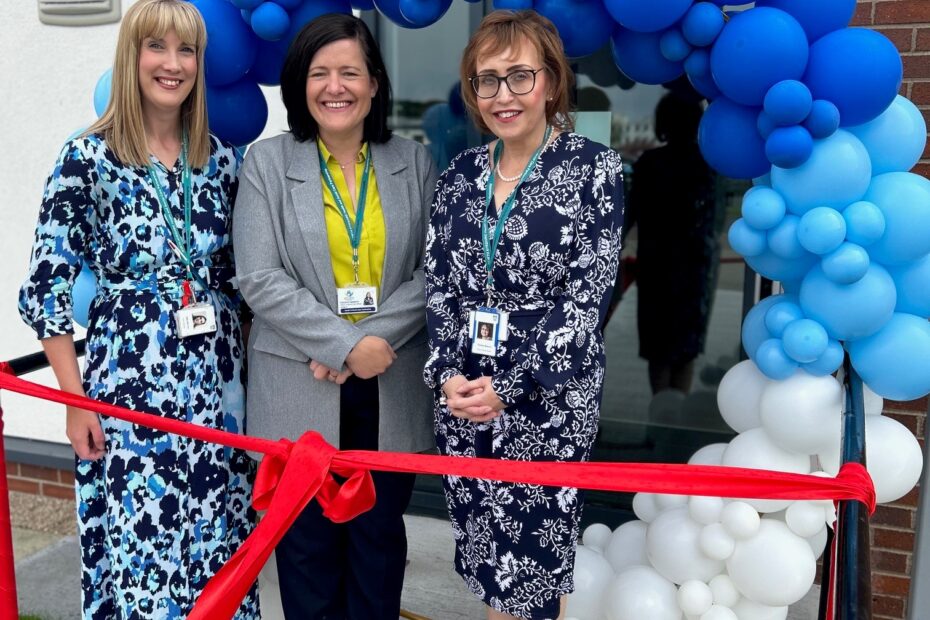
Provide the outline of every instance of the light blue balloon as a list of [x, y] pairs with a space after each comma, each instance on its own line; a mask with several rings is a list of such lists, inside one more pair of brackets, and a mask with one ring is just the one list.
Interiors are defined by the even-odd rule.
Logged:
[[652, 0], [647, 3], [640, 0], [607, 0], [603, 3], [615, 21], [625, 28], [642, 33], [661, 31], [678, 22], [691, 6], [693, 0]]
[[878, 332], [869, 337], [847, 344], [851, 362], [867, 385], [876, 393], [886, 399], [905, 401], [921, 398], [930, 392], [930, 323], [926, 319], [908, 314], [896, 313]]
[[663, 56], [668, 60], [672, 62], [677, 62], [684, 61], [687, 56], [691, 53], [692, 47], [685, 39], [680, 31], [675, 28], [670, 28], [661, 35], [660, 42], [660, 50]]
[[857, 201], [846, 207], [843, 211], [843, 216], [846, 222], [847, 239], [852, 242], [864, 246], [869, 246], [880, 238], [885, 230], [885, 222], [883, 213], [877, 206], [870, 202], [864, 201]]
[[800, 223], [800, 218], [792, 214], [786, 214], [779, 223], [768, 232], [768, 246], [776, 256], [787, 259], [800, 258], [808, 253], [801, 244], [798, 237], [798, 231]]
[[829, 279], [819, 265], [812, 268], [802, 282], [800, 294], [800, 303], [805, 315], [823, 325], [831, 337], [843, 341], [852, 341], [870, 336], [878, 331], [892, 316], [896, 303], [896, 293], [893, 280], [886, 270], [873, 262], [864, 277], [851, 284], [838, 284]]
[[801, 245], [810, 252], [820, 255], [826, 254], [837, 249], [846, 237], [846, 225], [845, 220], [838, 210], [827, 207], [817, 207], [807, 212], [801, 217], [798, 229], [798, 239]]
[[818, 257], [805, 251], [801, 256], [793, 258], [785, 258], [777, 255], [769, 249], [761, 254], [751, 257], [746, 257], [746, 262], [753, 270], [767, 278], [784, 283], [792, 282], [801, 280], [817, 262]]
[[762, 253], [766, 248], [766, 233], [749, 225], [744, 218], [738, 218], [730, 227], [728, 234], [728, 241], [733, 250], [745, 257], [754, 256]]
[[793, 375], [798, 368], [798, 363], [789, 357], [779, 339], [772, 338], [765, 341], [759, 346], [756, 352], [756, 356], [753, 360], [761, 372], [769, 378], [778, 381], [784, 380]]
[[772, 187], [785, 198], [789, 212], [801, 215], [815, 207], [825, 206], [841, 209], [863, 197], [868, 189], [871, 176], [871, 167], [868, 153], [858, 138], [843, 130], [839, 130], [826, 139], [815, 141], [812, 154], [809, 160], [798, 168], [788, 169], [775, 166], [772, 170]]
[[832, 281], [838, 284], [851, 284], [858, 281], [866, 274], [871, 263], [870, 258], [866, 250], [860, 245], [848, 242], [844, 242], [835, 250], [823, 256], [821, 266], [826, 276]]
[[897, 171], [908, 171], [916, 164], [923, 154], [927, 140], [927, 129], [926, 122], [920, 110], [908, 98], [898, 95], [887, 109], [875, 119], [865, 124], [849, 127], [848, 131], [859, 138], [868, 151], [872, 164], [873, 175]]
[[767, 172], [766, 174], [753, 178], [752, 181], [753, 186], [763, 186], [771, 188], [771, 174]]
[[710, 2], [697, 2], [687, 12], [681, 23], [681, 28], [684, 38], [692, 45], [698, 47], [710, 46], [722, 30], [725, 24], [725, 18], [721, 8]]
[[801, 364], [801, 368], [810, 374], [817, 376], [825, 376], [834, 373], [840, 366], [844, 360], [845, 352], [839, 341], [830, 339], [824, 352], [818, 359], [813, 362]]
[[840, 114], [838, 108], [832, 103], [825, 100], [820, 99], [812, 101], [811, 112], [804, 121], [804, 125], [815, 139], [824, 139], [834, 134], [840, 126]]
[[796, 80], [784, 80], [773, 85], [765, 95], [763, 107], [775, 123], [785, 127], [799, 124], [807, 118], [812, 108], [812, 97], [810, 91], [803, 83]]
[[775, 166], [786, 168], [795, 168], [805, 163], [810, 157], [813, 150], [813, 140], [809, 132], [803, 127], [799, 125], [788, 127], [778, 127], [771, 131], [766, 140], [765, 150], [768, 160]]
[[889, 266], [888, 270], [895, 284], [897, 291], [897, 299], [896, 312], [908, 313], [925, 318], [930, 318], [930, 253], [922, 258], [897, 266]]
[[785, 300], [771, 306], [766, 313], [765, 318], [765, 324], [768, 331], [774, 338], [782, 338], [784, 331], [789, 324], [804, 318], [803, 312], [797, 301]]
[[780, 194], [769, 187], [760, 185], [749, 189], [743, 196], [741, 211], [743, 218], [751, 227], [760, 230], [767, 230], [772, 228], [782, 221], [786, 213], [786, 205]]
[[109, 102], [112, 84], [112, 68], [108, 68], [99, 78], [95, 86], [93, 98], [95, 114], [100, 118], [105, 111]]
[[816, 362], [827, 350], [829, 339], [827, 332], [819, 323], [810, 319], [802, 318], [787, 325], [782, 336], [782, 342], [784, 349], [788, 356], [797, 362], [803, 364]]
[[97, 293], [97, 285], [95, 275], [88, 266], [84, 264], [72, 287], [72, 303], [73, 321], [79, 325], [86, 328], [89, 320], [89, 309]]
[[761, 343], [773, 337], [765, 325], [765, 318], [768, 311], [774, 305], [788, 301], [789, 302], [797, 303], [798, 299], [796, 295], [781, 294], [764, 298], [749, 310], [743, 320], [741, 331], [741, 339], [743, 347], [749, 357], [754, 358], [756, 351]]
[[902, 264], [919, 258], [930, 252], [930, 180], [915, 174], [904, 172], [891, 172], [874, 177], [864, 199], [875, 204], [882, 212], [885, 223], [884, 234], [868, 248], [873, 260], [888, 265]]

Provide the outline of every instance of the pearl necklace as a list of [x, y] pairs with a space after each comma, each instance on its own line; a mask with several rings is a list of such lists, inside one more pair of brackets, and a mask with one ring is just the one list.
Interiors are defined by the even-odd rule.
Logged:
[[[495, 166], [495, 171], [498, 176], [501, 180], [505, 182], [512, 183], [516, 182], [522, 177], [522, 173], [512, 177], [505, 176], [502, 172], [500, 168], [500, 161], [498, 161]], [[543, 147], [543, 151], [552, 143], [558, 132], [553, 131], [549, 139]]]

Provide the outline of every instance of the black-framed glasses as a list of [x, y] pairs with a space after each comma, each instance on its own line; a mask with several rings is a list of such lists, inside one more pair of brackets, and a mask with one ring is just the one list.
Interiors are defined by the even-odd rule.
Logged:
[[492, 74], [482, 74], [468, 78], [477, 96], [486, 99], [493, 98], [498, 94], [501, 83], [505, 82], [512, 95], [524, 95], [529, 93], [535, 88], [536, 74], [545, 69], [544, 67], [535, 70], [527, 69], [516, 70], [502, 77]]

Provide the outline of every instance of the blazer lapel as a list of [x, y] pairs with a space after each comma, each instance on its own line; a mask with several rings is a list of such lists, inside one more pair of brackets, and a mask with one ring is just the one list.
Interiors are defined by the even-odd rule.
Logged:
[[411, 217], [409, 192], [407, 178], [403, 172], [409, 165], [394, 147], [394, 138], [383, 144], [375, 144], [371, 145], [374, 166], [385, 225], [385, 255], [379, 297], [384, 297], [391, 294], [401, 283], [401, 278], [406, 262], [404, 255], [409, 241]]

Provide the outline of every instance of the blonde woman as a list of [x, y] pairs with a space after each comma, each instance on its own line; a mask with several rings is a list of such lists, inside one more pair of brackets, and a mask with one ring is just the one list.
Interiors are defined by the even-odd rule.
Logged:
[[[243, 431], [242, 345], [238, 302], [230, 285], [233, 273], [228, 231], [239, 162], [235, 149], [208, 134], [203, 81], [203, 56], [207, 35], [200, 15], [191, 4], [178, 0], [140, 0], [127, 10], [121, 26], [114, 65], [112, 95], [107, 111], [85, 134], [66, 143], [48, 181], [41, 206], [29, 275], [20, 292], [20, 314], [39, 336], [62, 390], [153, 414], [235, 432]], [[83, 619], [185, 618], [204, 585], [251, 531], [253, 514], [249, 510], [252, 472], [248, 457], [217, 446], [189, 440], [68, 407], [67, 435], [76, 453], [76, 485], [83, 568]], [[99, 285], [89, 313], [85, 367], [82, 379], [73, 345], [71, 286], [84, 263], [91, 267]], [[258, 618], [255, 591], [243, 601], [237, 619]]]

